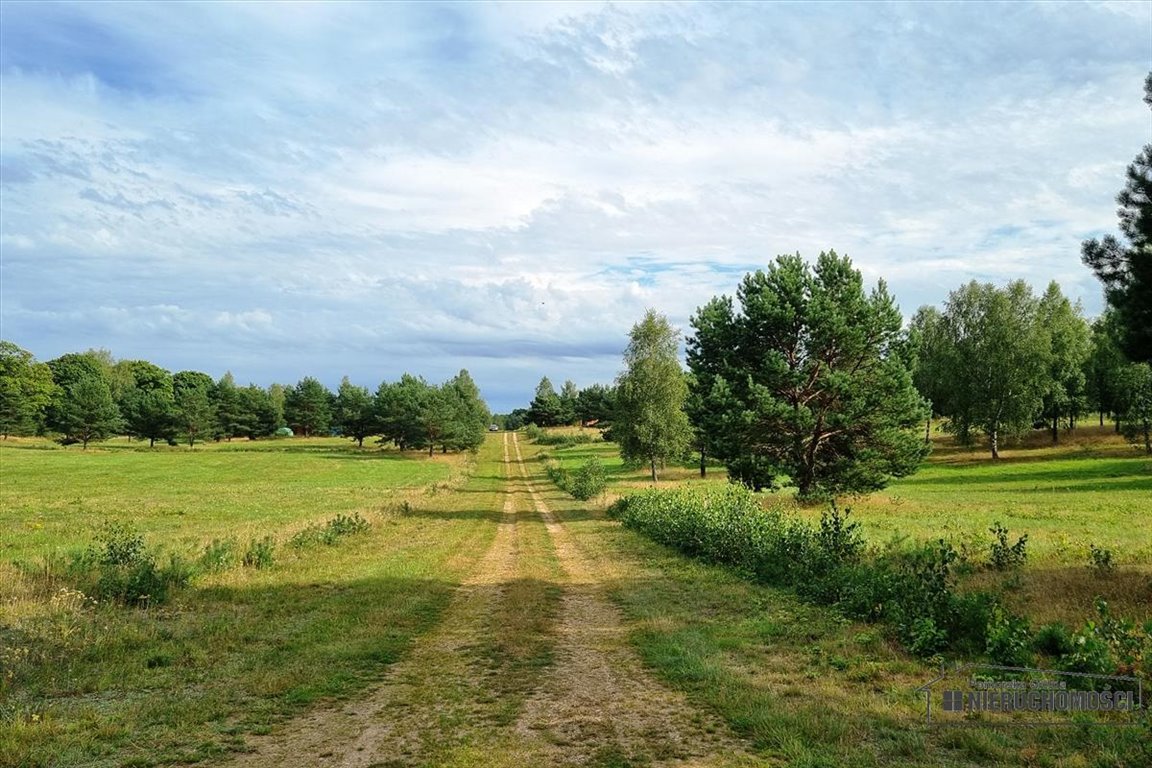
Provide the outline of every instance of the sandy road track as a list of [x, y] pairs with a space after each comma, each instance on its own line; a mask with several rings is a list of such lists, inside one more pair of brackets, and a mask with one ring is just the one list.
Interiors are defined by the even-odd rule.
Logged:
[[[337, 766], [344, 768], [438, 765], [486, 765], [565, 766], [619, 764], [720, 766], [750, 764], [741, 742], [715, 717], [695, 709], [684, 696], [665, 687], [647, 671], [629, 644], [622, 618], [606, 594], [609, 583], [622, 576], [611, 559], [583, 551], [552, 512], [527, 471], [516, 434], [503, 435], [503, 509], [493, 541], [468, 578], [462, 582], [436, 628], [417, 639], [408, 655], [389, 669], [386, 680], [362, 699], [319, 709], [248, 742], [253, 751], [238, 757], [232, 764], [252, 768], [279, 766]], [[483, 651], [504, 628], [493, 624], [493, 619], [517, 608], [512, 585], [529, 577], [540, 579], [523, 552], [528, 527], [542, 522], [547, 533], [542, 546], [552, 549], [562, 572], [556, 618], [530, 630], [552, 647], [551, 664], [519, 680], [532, 686], [528, 691], [509, 689], [509, 671]], [[512, 701], [516, 709], [509, 718], [506, 701]]]

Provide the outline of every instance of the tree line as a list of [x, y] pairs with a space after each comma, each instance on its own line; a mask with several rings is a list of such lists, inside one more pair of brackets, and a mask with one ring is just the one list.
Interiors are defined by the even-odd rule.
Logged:
[[[1111, 308], [1091, 324], [1053, 281], [1039, 297], [1021, 280], [1002, 286], [972, 282], [951, 292], [943, 308], [921, 307], [907, 326], [882, 280], [868, 292], [850, 260], [829, 250], [810, 265], [798, 255], [780, 256], [767, 269], [746, 275], [733, 297], [715, 297], [695, 312], [686, 342], [687, 372], [678, 358], [679, 332], [653, 309], [632, 329], [622, 372], [612, 387], [596, 387], [609, 405], [610, 432], [626, 461], [649, 467], [654, 481], [664, 463], [698, 451], [702, 475], [710, 458], [724, 463], [731, 479], [756, 490], [793, 484], [803, 498], [876, 491], [892, 479], [914, 472], [929, 450], [933, 415], [963, 445], [984, 437], [995, 460], [1004, 442], [1034, 429], [1045, 429], [1057, 443], [1062, 430], [1074, 430], [1087, 413], [1113, 417], [1119, 431], [1152, 453], [1152, 366], [1126, 358], [1116, 313]], [[525, 416], [530, 420], [549, 393], [546, 379]]]
[[[649, 466], [655, 482], [659, 465], [698, 450], [702, 475], [709, 457], [724, 462], [731, 478], [755, 489], [775, 487], [787, 479], [804, 497], [869, 492], [915, 470], [929, 449], [932, 414], [964, 445], [986, 436], [993, 459], [998, 458], [1002, 441], [1043, 426], [1058, 443], [1061, 428], [1072, 430], [1087, 413], [1112, 416], [1117, 430], [1152, 451], [1152, 143], [1133, 160], [1117, 200], [1121, 234], [1083, 242], [1081, 258], [1103, 283], [1108, 310], [1091, 324], [1053, 281], [1039, 297], [1019, 279], [1002, 287], [974, 281], [951, 292], [942, 309], [921, 306], [907, 328], [883, 281], [867, 292], [850, 260], [829, 250], [811, 266], [798, 255], [780, 256], [767, 269], [746, 275], [733, 297], [715, 297], [695, 312], [686, 342], [688, 372], [679, 367], [677, 330], [652, 309], [632, 330], [621, 373], [613, 388], [601, 388], [624, 459]], [[571, 414], [580, 397], [557, 395], [546, 378], [521, 418], [543, 425], [560, 422], [555, 413]], [[1152, 72], [1145, 81], [1145, 102], [1152, 107]], [[927, 431], [921, 439], [914, 432], [918, 423]]]
[[374, 393], [344, 378], [336, 392], [331, 392], [317, 379], [307, 376], [294, 385], [238, 386], [229, 372], [217, 380], [199, 371], [170, 372], [145, 360], [116, 360], [105, 350], [70, 353], [45, 363], [10, 341], [0, 341], [0, 435], [54, 434], [61, 443], [87, 445], [120, 434], [154, 443], [185, 441], [190, 447], [201, 441], [263, 438], [278, 434], [319, 435], [340, 434], [360, 444], [374, 436], [403, 450], [470, 450], [480, 446], [491, 417], [472, 376], [465, 369], [439, 386], [407, 373], [395, 382], [382, 382]]

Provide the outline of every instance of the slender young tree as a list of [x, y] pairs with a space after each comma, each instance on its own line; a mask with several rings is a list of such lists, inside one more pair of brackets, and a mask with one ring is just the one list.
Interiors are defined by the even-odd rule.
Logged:
[[1056, 282], [1052, 281], [1038, 303], [1038, 321], [1049, 336], [1049, 350], [1046, 382], [1043, 397], [1043, 414], [1050, 426], [1053, 445], [1059, 442], [1059, 424], [1062, 417], [1070, 428], [1074, 428], [1075, 422], [1086, 403], [1086, 382], [1084, 367], [1091, 353], [1091, 331], [1083, 316], [1080, 303], [1073, 304], [1065, 297]]
[[970, 444], [977, 431], [988, 437], [992, 459], [998, 459], [1002, 439], [1006, 436], [1016, 436], [1031, 428], [1035, 415], [1042, 409], [1044, 394], [1048, 388], [1051, 336], [1040, 321], [1037, 301], [1024, 281], [1015, 281], [1002, 288], [973, 281], [950, 294], [943, 316], [943, 326], [947, 348], [947, 369], [950, 393], [950, 419], [947, 426], [962, 444]]
[[190, 448], [198, 441], [212, 438], [217, 430], [215, 413], [211, 400], [211, 392], [216, 383], [205, 373], [193, 371], [182, 371], [173, 375], [173, 382], [177, 431], [187, 441]]
[[1127, 363], [1119, 344], [1119, 330], [1117, 326], [1115, 314], [1112, 310], [1106, 310], [1104, 314], [1093, 322], [1091, 329], [1091, 351], [1085, 364], [1086, 394], [1089, 406], [1097, 410], [1099, 415], [1099, 425], [1103, 428], [1106, 415], [1110, 414], [1116, 418], [1116, 431], [1120, 432], [1119, 409], [1119, 390], [1121, 371]]
[[617, 379], [616, 415], [613, 424], [613, 430], [619, 444], [622, 457], [629, 463], [648, 463], [653, 483], [658, 480], [658, 468], [668, 460], [684, 456], [691, 438], [691, 428], [684, 408], [688, 393], [687, 384], [677, 355], [679, 335], [664, 316], [650, 309], [646, 313], [644, 319], [632, 328], [629, 344], [624, 354], [625, 369]]
[[1124, 409], [1122, 432], [1128, 439], [1141, 441], [1147, 454], [1152, 454], [1152, 365], [1145, 363], [1134, 363], [1128, 365], [1122, 372], [1120, 379], [1121, 398]]

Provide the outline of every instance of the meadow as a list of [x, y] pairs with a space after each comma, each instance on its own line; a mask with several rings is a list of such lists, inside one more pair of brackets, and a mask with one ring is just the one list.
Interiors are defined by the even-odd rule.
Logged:
[[[992, 461], [983, 447], [959, 448], [948, 435], [934, 432], [932, 454], [916, 474], [893, 481], [884, 491], [839, 501], [859, 524], [867, 541], [875, 547], [900, 547], [944, 538], [975, 566], [986, 563], [993, 536], [990, 530], [997, 522], [1008, 529], [1010, 543], [1027, 534], [1027, 563], [1010, 578], [975, 567], [962, 570], [961, 587], [1001, 591], [1006, 603], [1041, 624], [1058, 620], [1074, 624], [1094, 616], [1093, 597], [1102, 596], [1119, 614], [1142, 620], [1152, 619], [1152, 458], [1130, 446], [1109, 427], [1092, 426], [1064, 434], [1061, 443], [1052, 447], [1047, 433], [1031, 435], [1003, 451], [1001, 460]], [[604, 465], [611, 482], [605, 501], [651, 485], [644, 468], [626, 469], [612, 443], [594, 442], [547, 452], [549, 457], [571, 471], [595, 455]], [[710, 465], [703, 480], [696, 465], [667, 466], [660, 484], [669, 487], [727, 483], [723, 467]], [[788, 490], [762, 494], [763, 505], [818, 523], [824, 504], [799, 504]], [[1110, 553], [1113, 568], [1105, 574], [1093, 564], [1091, 547]]]
[[[737, 570], [684, 556], [604, 517], [605, 506], [623, 494], [651, 486], [645, 468], [625, 468], [610, 443], [592, 443], [540, 453], [571, 471], [595, 455], [613, 480], [604, 498], [585, 504], [554, 490], [549, 499], [580, 541], [618, 563], [612, 595], [633, 624], [633, 641], [647, 663], [668, 683], [686, 691], [701, 705], [718, 712], [772, 764], [808, 766], [1124, 766], [1152, 762], [1152, 730], [1141, 728], [918, 728], [924, 703], [913, 691], [938, 670], [937, 661], [916, 659], [881, 625], [857, 622], [801, 600], [792, 590], [760, 584]], [[916, 475], [897, 481], [883, 492], [848, 501], [868, 540], [878, 547], [905, 546], [942, 537], [968, 548], [973, 567], [961, 577], [961, 589], [994, 590], [1011, 608], [1025, 612], [1035, 625], [1058, 620], [1074, 626], [1097, 619], [1092, 598], [1103, 595], [1117, 614], [1141, 623], [1152, 620], [1152, 516], [1152, 462], [1104, 429], [1087, 428], [1058, 447], [1029, 441], [1008, 451], [994, 464], [980, 450], [956, 449], [945, 436], [936, 436], [935, 453]], [[1014, 536], [1028, 532], [1030, 557], [1022, 570], [1006, 574], [982, 569], [992, 537], [987, 528], [1001, 519]], [[668, 466], [664, 487], [727, 483], [722, 467], [710, 467], [703, 481], [695, 466]], [[786, 494], [763, 494], [762, 503], [810, 520], [819, 520], [820, 506], [800, 504]], [[1116, 570], [1103, 575], [1089, 563], [1089, 542], [1112, 549]]]
[[[933, 675], [937, 661], [915, 658], [881, 625], [856, 622], [725, 566], [706, 564], [653, 542], [605, 516], [612, 499], [649, 486], [645, 470], [624, 467], [613, 444], [534, 445], [520, 437], [528, 478], [513, 482], [499, 435], [491, 435], [477, 454], [426, 457], [328, 439], [245, 441], [151, 451], [121, 439], [84, 451], [35, 440], [0, 441], [0, 766], [135, 766], [232, 763], [275, 765], [278, 744], [300, 765], [327, 764], [354, 743], [343, 709], [382, 695], [407, 747], [391, 765], [581, 764], [603, 767], [658, 764], [671, 755], [658, 733], [629, 741], [627, 717], [602, 724], [597, 749], [576, 761], [581, 744], [537, 721], [549, 708], [565, 706], [550, 685], [584, 683], [583, 667], [600, 649], [572, 647], [582, 636], [567, 611], [601, 593], [619, 610], [623, 639], [658, 684], [687, 697], [703, 735], [729, 729], [748, 754], [714, 753], [707, 765], [1120, 766], [1152, 760], [1152, 730], [1145, 728], [924, 729], [916, 687]], [[1087, 427], [1055, 448], [1038, 441], [1007, 450], [999, 463], [937, 437], [934, 454], [917, 474], [848, 504], [872, 547], [902, 547], [944, 536], [967, 555], [961, 588], [992, 590], [1038, 625], [1054, 619], [1077, 625], [1093, 617], [1093, 597], [1105, 597], [1116, 615], [1142, 621], [1152, 618], [1152, 462], [1106, 431]], [[96, 545], [106, 522], [130, 524], [159, 562], [180, 561], [189, 581], [164, 604], [127, 607], [80, 592], [67, 567], [72, 557]], [[577, 502], [547, 480], [546, 459], [573, 470], [595, 455], [610, 478], [607, 494]], [[1026, 563], [1006, 574], [983, 568], [995, 521], [1028, 538]], [[660, 486], [724, 484], [723, 469], [667, 466]], [[759, 497], [804, 519], [818, 520], [821, 511], [780, 492]], [[1089, 544], [1110, 551], [1115, 565], [1105, 573], [1090, 563]], [[244, 562], [253, 542], [269, 544], [269, 559]], [[364, 521], [326, 539], [333, 520]], [[595, 715], [572, 710], [572, 722], [588, 724]], [[538, 513], [537, 496], [557, 522]]]
[[[29, 440], [8, 440], [0, 452], [0, 766], [146, 765], [196, 762], [236, 750], [244, 738], [319, 700], [351, 696], [379, 679], [385, 669], [436, 623], [456, 587], [491, 539], [500, 504], [501, 480], [495, 476], [473, 477], [474, 456], [425, 458], [351, 447], [347, 441], [295, 439], [291, 441], [239, 442], [149, 451], [120, 440], [85, 451]], [[130, 524], [163, 560], [174, 555], [186, 562], [193, 579], [169, 604], [138, 609], [97, 602], [77, 591], [67, 575], [68, 556], [90, 546], [106, 521]], [[328, 543], [302, 536], [340, 515], [356, 514], [369, 529]], [[253, 539], [270, 543], [271, 559], [246, 568], [239, 558]], [[212, 563], [202, 561], [216, 541]]]

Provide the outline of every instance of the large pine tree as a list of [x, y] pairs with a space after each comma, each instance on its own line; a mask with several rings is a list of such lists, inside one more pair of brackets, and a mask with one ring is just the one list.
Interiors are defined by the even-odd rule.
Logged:
[[769, 487], [786, 475], [803, 498], [881, 489], [890, 479], [916, 470], [927, 449], [915, 429], [927, 415], [927, 407], [912, 384], [909, 361], [903, 353], [902, 318], [883, 282], [866, 295], [861, 276], [848, 259], [831, 251], [820, 254], [814, 269], [797, 256], [781, 256], [766, 270], [747, 275], [738, 289], [739, 313], [728, 297], [715, 298], [693, 316], [694, 337], [688, 340], [688, 359], [698, 400], [693, 407], [694, 422], [713, 455], [725, 461], [731, 477], [753, 487]]

